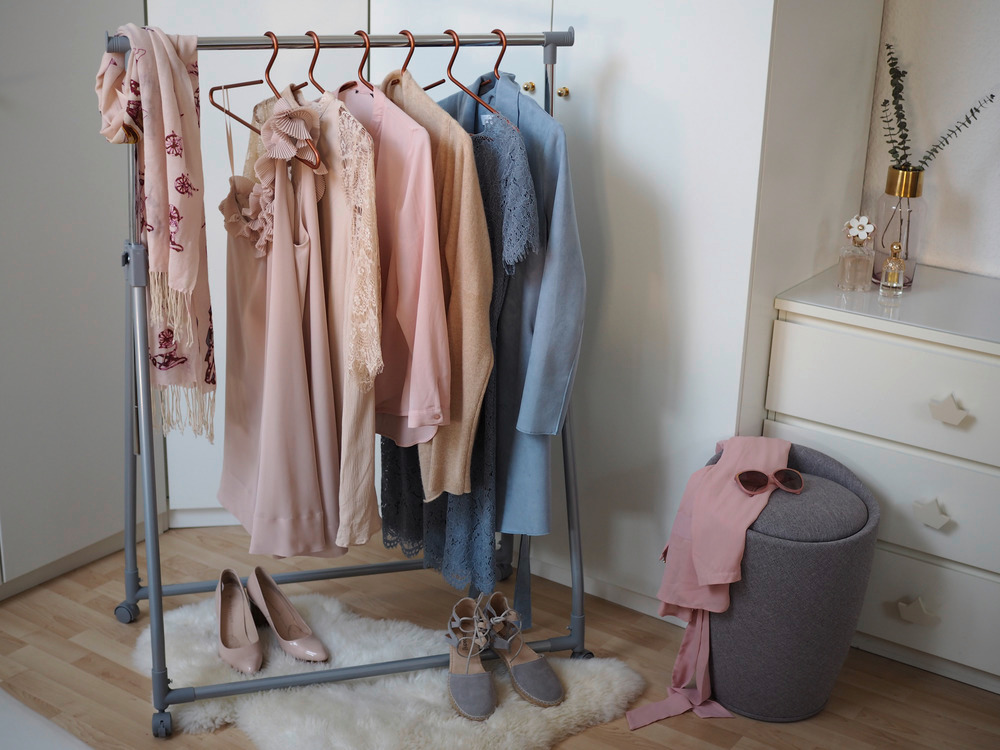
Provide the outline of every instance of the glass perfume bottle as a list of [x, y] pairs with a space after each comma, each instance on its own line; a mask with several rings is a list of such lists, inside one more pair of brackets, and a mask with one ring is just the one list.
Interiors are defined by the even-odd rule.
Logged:
[[897, 297], [902, 294], [905, 276], [905, 261], [901, 258], [902, 246], [899, 242], [892, 242], [890, 250], [890, 257], [883, 263], [879, 292], [880, 296], [891, 297]]
[[856, 216], [845, 224], [846, 235], [852, 243], [840, 248], [837, 287], [844, 291], [866, 291], [870, 289], [875, 255], [874, 249], [868, 246], [867, 242], [874, 233], [876, 227], [870, 223], [867, 216]]

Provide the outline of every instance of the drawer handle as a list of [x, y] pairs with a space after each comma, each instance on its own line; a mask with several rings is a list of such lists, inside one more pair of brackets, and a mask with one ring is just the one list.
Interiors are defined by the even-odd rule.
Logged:
[[936, 498], [926, 502], [914, 501], [913, 506], [915, 518], [926, 526], [936, 530], [939, 530], [953, 520], [942, 511], [942, 510]]
[[947, 398], [940, 401], [930, 400], [929, 405], [930, 411], [933, 418], [945, 424], [955, 426], [959, 426], [969, 413], [968, 411], [960, 409], [955, 400], [953, 395], [949, 395]]
[[919, 596], [911, 602], [906, 602], [902, 599], [897, 601], [898, 610], [901, 618], [907, 622], [919, 625], [928, 626], [933, 626], [940, 623], [940, 617], [928, 612], [922, 598]]

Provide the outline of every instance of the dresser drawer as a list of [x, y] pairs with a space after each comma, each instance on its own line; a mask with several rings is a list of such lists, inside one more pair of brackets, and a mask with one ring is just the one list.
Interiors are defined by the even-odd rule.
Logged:
[[[923, 344], [901, 337], [778, 320], [774, 325], [766, 409], [992, 465], [1000, 465], [1000, 359], [937, 345]], [[970, 413], [958, 427], [941, 423], [932, 416], [929, 402], [944, 399], [953, 394], [960, 407]]]
[[[873, 570], [858, 626], [858, 631], [993, 674], [1000, 674], [1000, 651], [998, 647], [997, 624], [1000, 620], [1000, 585], [997, 581], [947, 568], [882, 549], [876, 549]], [[921, 624], [907, 621], [901, 616], [899, 603], [914, 603], [918, 596], [934, 619]], [[917, 605], [907, 613], [918, 620], [923, 619]]]
[[[1000, 544], [996, 541], [1000, 524], [1000, 471], [980, 471], [958, 463], [900, 450], [870, 440], [856, 439], [847, 434], [777, 422], [766, 421], [763, 435], [782, 439], [818, 450], [843, 463], [872, 491], [880, 505], [881, 513], [878, 535], [881, 540], [994, 572], [1000, 573]], [[942, 515], [950, 519], [938, 528], [934, 528], [943, 518], [934, 518], [934, 500]]]

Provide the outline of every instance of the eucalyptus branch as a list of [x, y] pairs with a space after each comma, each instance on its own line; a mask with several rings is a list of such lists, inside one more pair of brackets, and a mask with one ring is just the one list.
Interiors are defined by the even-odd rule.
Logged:
[[925, 169], [932, 160], [964, 130], [970, 127], [977, 119], [983, 108], [995, 100], [996, 95], [991, 93], [981, 99], [962, 117], [933, 143], [914, 166], [910, 161], [911, 156], [908, 127], [904, 104], [904, 81], [908, 72], [899, 67], [899, 61], [893, 45], [887, 43], [885, 47], [890, 83], [891, 99], [884, 99], [881, 104], [882, 112], [881, 121], [883, 125], [884, 133], [894, 167], [902, 170]]
[[[886, 56], [889, 72], [893, 114], [895, 119], [895, 138], [897, 142], [890, 152], [898, 168], [910, 168], [910, 156], [909, 135], [905, 111], [903, 103], [904, 99], [903, 94], [904, 89], [903, 80], [907, 75], [907, 71], [901, 69], [893, 45], [886, 43]], [[887, 100], [883, 106], [888, 105]]]
[[890, 103], [888, 99], [882, 101], [882, 115], [881, 119], [885, 133], [885, 137], [889, 147], [889, 153], [894, 162], [899, 162], [899, 157], [896, 136], [899, 133], [893, 125], [893, 119], [890, 113], [889, 107]]
[[961, 131], [969, 128], [978, 117], [984, 107], [993, 102], [996, 97], [991, 93], [977, 102], [964, 117], [959, 119], [952, 128], [940, 136], [936, 143], [931, 146], [919, 161], [920, 166], [925, 168]]

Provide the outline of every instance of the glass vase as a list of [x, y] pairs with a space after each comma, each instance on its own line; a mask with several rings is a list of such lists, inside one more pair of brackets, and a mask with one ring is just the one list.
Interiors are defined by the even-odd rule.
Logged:
[[923, 170], [889, 168], [885, 191], [878, 201], [876, 212], [875, 254], [872, 276], [873, 282], [880, 283], [881, 270], [885, 262], [889, 258], [892, 244], [898, 242], [902, 248], [900, 256], [905, 263], [904, 288], [912, 286], [916, 272], [923, 232], [923, 222], [926, 208], [922, 193]]

